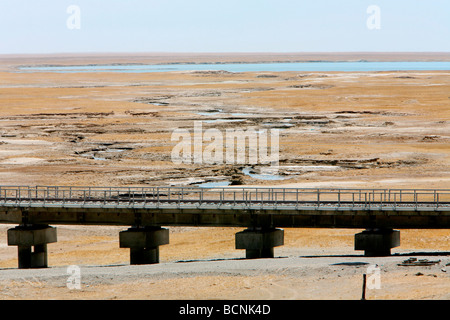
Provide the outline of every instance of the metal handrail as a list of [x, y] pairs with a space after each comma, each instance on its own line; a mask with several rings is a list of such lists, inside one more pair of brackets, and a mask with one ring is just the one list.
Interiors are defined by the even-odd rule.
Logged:
[[97, 187], [59, 186], [0, 186], [0, 204], [35, 205], [61, 204], [66, 205], [91, 205], [106, 206], [112, 204], [134, 206], [138, 204], [145, 207], [175, 204], [179, 207], [193, 204], [197, 206], [212, 205], [219, 207], [226, 205], [239, 206], [249, 208], [270, 206], [274, 207], [281, 206], [296, 209], [304, 207], [312, 207], [317, 209], [342, 208], [374, 210], [392, 209], [396, 210], [403, 207], [411, 208], [417, 210], [423, 208], [436, 210], [450, 207], [450, 189], [364, 189], [342, 188], [285, 188], [263, 187], [232, 187], [210, 188], [188, 187]]

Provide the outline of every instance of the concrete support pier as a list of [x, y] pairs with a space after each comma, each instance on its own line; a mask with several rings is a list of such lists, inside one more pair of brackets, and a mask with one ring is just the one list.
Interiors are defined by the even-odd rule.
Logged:
[[235, 240], [235, 245], [236, 249], [246, 249], [246, 259], [265, 258], [274, 258], [274, 247], [284, 245], [284, 229], [269, 228], [271, 229], [262, 229], [250, 228], [243, 231], [236, 233]]
[[119, 240], [120, 248], [130, 248], [130, 263], [131, 265], [159, 263], [159, 245], [169, 244], [169, 229], [158, 227], [133, 227], [119, 233]]
[[355, 235], [355, 250], [365, 250], [365, 256], [387, 256], [391, 255], [391, 248], [398, 247], [400, 244], [400, 231], [396, 230], [388, 229], [367, 229], [362, 232]]
[[47, 244], [57, 242], [57, 237], [56, 228], [45, 225], [22, 225], [8, 230], [7, 232], [8, 246], [18, 246], [18, 267], [22, 269], [27, 268], [44, 268], [48, 267], [47, 250]]

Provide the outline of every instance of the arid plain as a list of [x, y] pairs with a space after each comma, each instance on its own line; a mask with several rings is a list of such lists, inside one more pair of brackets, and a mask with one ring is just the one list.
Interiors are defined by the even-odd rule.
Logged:
[[[19, 66], [45, 65], [154, 63], [249, 62], [326, 60], [404, 60], [412, 57], [399, 54], [260, 55], [154, 55], [57, 56], [5, 56], [0, 62], [0, 185], [139, 186], [185, 186], [213, 182], [231, 182], [245, 186], [396, 188], [450, 189], [450, 71], [342, 72], [245, 72], [203, 71], [148, 73], [81, 73], [17, 72]], [[111, 267], [111, 277], [91, 282], [93, 275], [83, 279], [82, 290], [69, 290], [63, 281], [52, 280], [40, 272], [38, 276], [0, 277], [0, 299], [47, 299], [229, 299], [359, 299], [360, 281], [366, 264], [387, 265], [382, 274], [383, 288], [370, 293], [374, 299], [449, 299], [450, 286], [449, 269], [450, 234], [448, 230], [401, 230], [401, 246], [393, 250], [393, 257], [367, 258], [353, 248], [353, 236], [361, 230], [326, 229], [285, 229], [285, 245], [275, 249], [278, 266], [264, 268], [259, 259], [244, 273], [239, 265], [247, 263], [244, 252], [234, 249], [234, 235], [240, 228], [170, 228], [170, 244], [160, 248], [161, 264], [137, 270], [142, 273], [159, 267], [152, 277], [121, 277], [121, 268], [129, 268], [129, 250], [119, 248], [117, 233], [127, 227], [58, 226], [58, 242], [49, 246], [49, 266], [63, 270], [68, 265]], [[176, 143], [170, 139], [175, 128], [193, 129], [194, 121], [202, 121], [203, 129], [216, 128], [224, 132], [228, 128], [280, 129], [280, 180], [261, 180], [244, 173], [242, 165], [173, 164], [171, 152]], [[6, 246], [6, 230], [12, 226], [1, 225], [0, 234], [0, 274], [17, 268], [17, 248]], [[397, 262], [416, 256], [432, 257], [440, 262], [432, 267], [398, 267]], [[183, 272], [183, 265], [209, 262], [216, 266], [219, 260], [234, 264], [198, 272]], [[450, 60], [449, 54], [422, 55], [412, 56], [422, 60]], [[179, 268], [179, 272], [164, 273], [165, 266]], [[319, 261], [315, 268], [310, 262], [302, 265], [302, 259]], [[261, 169], [257, 165], [251, 168], [255, 174]], [[290, 271], [289, 264], [299, 263]]]

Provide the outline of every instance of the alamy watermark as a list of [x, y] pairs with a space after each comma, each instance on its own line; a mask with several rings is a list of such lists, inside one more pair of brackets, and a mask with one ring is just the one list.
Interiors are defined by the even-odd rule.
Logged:
[[241, 129], [225, 129], [225, 133], [216, 128], [210, 128], [204, 131], [202, 121], [195, 121], [193, 130], [185, 129], [175, 129], [172, 134], [171, 141], [179, 141], [172, 150], [171, 157], [173, 163], [178, 164], [259, 164], [271, 166], [271, 172], [278, 170], [279, 160], [279, 129], [261, 129], [257, 130], [253, 128]]
[[367, 278], [367, 284], [366, 282], [367, 289], [381, 289], [381, 279], [380, 268], [376, 265], [369, 265], [366, 270]]
[[71, 5], [67, 7], [66, 12], [69, 16], [66, 21], [66, 25], [68, 29], [72, 30], [81, 28], [81, 10], [79, 6], [77, 5]]
[[81, 289], [81, 270], [79, 266], [75, 265], [71, 265], [68, 267], [66, 272], [70, 275], [67, 280], [66, 283], [67, 288], [70, 290], [79, 289], [77, 290]]
[[379, 6], [377, 5], [371, 5], [367, 8], [366, 13], [370, 15], [369, 16], [366, 21], [366, 25], [369, 30], [377, 30], [381, 29], [381, 10]]

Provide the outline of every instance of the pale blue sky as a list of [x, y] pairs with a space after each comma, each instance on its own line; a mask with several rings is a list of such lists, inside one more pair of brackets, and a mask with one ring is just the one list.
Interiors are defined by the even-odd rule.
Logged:
[[[205, 0], [69, 0], [0, 0], [0, 53], [49, 53], [72, 52], [288, 52], [355, 51], [450, 51], [450, 0], [340, 0], [293, 1], [289, 0], [229, 0], [225, 1]], [[366, 11], [371, 4], [380, 7], [380, 30], [370, 30], [365, 23], [370, 15]], [[66, 22], [70, 15], [66, 10], [71, 4], [80, 7], [80, 29], [68, 29]]]

